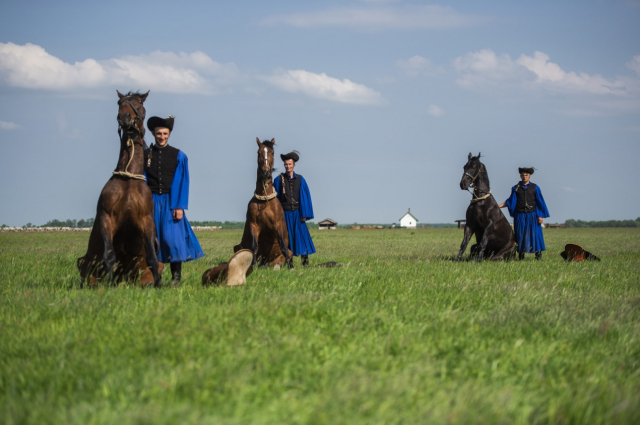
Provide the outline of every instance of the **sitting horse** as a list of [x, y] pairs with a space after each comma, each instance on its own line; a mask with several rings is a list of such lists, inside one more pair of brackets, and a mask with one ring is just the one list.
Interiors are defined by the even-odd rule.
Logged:
[[491, 193], [488, 175], [485, 165], [480, 162], [480, 154], [475, 158], [469, 152], [468, 161], [464, 167], [464, 172], [460, 184], [461, 190], [468, 190], [471, 185], [473, 186], [473, 197], [466, 211], [466, 223], [464, 231], [464, 238], [456, 260], [460, 261], [472, 235], [475, 234], [477, 243], [471, 247], [471, 258], [475, 257], [479, 263], [484, 259], [498, 260], [503, 259], [511, 259], [515, 254], [517, 246], [511, 226], [500, 209], [498, 204]]
[[256, 187], [253, 197], [248, 205], [244, 230], [241, 243], [234, 247], [234, 252], [244, 249], [249, 249], [254, 253], [253, 265], [269, 265], [278, 267], [285, 263], [293, 269], [293, 255], [288, 248], [289, 238], [283, 210], [272, 182], [275, 140], [261, 142], [257, 137], [256, 142], [258, 146], [258, 163]]
[[116, 169], [109, 181], [105, 184], [98, 201], [95, 221], [92, 229], [86, 254], [77, 260], [77, 264], [81, 277], [81, 288], [89, 275], [91, 284], [102, 278], [110, 282], [139, 279], [143, 285], [161, 286], [161, 276], [163, 265], [158, 260], [156, 254], [156, 229], [153, 213], [154, 206], [151, 192], [147, 185], [143, 174], [144, 158], [144, 120], [146, 112], [143, 104], [149, 94], [131, 93], [124, 95], [117, 92], [119, 97], [119, 109], [117, 119], [119, 125], [120, 151]]

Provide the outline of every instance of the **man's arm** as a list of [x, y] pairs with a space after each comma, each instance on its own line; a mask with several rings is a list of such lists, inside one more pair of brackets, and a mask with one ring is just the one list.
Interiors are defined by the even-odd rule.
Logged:
[[177, 160], [178, 162], [171, 188], [171, 194], [170, 196], [172, 215], [175, 220], [181, 220], [184, 215], [184, 209], [188, 209], [189, 187], [188, 157], [180, 150]]

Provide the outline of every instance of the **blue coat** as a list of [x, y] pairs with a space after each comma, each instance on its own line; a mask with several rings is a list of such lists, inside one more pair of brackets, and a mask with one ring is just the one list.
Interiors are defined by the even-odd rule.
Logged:
[[[303, 176], [297, 175], [294, 171], [294, 178], [300, 178], [300, 194], [299, 198], [300, 208], [292, 211], [284, 211], [285, 219], [289, 236], [289, 246], [294, 256], [303, 255], [309, 255], [315, 253], [316, 251], [306, 223], [301, 220], [302, 218], [313, 219], [314, 217], [312, 202], [310, 192], [307, 184]], [[277, 194], [281, 196], [281, 182], [279, 176], [274, 179], [273, 184]]]
[[[528, 213], [519, 212], [515, 212], [517, 200], [516, 189], [518, 185], [512, 187], [512, 191], [510, 197], [505, 201], [510, 215], [514, 218], [514, 228], [516, 240], [518, 247], [518, 252], [523, 253], [532, 253], [546, 250], [543, 236], [541, 223], [538, 223], [538, 218], [546, 218], [550, 216], [549, 212], [540, 189], [538, 185], [535, 186], [536, 206], [536, 210]], [[529, 185], [526, 186], [522, 185], [520, 190], [528, 190]]]
[[188, 210], [189, 192], [189, 179], [188, 158], [181, 150], [177, 157], [177, 164], [171, 187], [171, 194], [152, 194], [154, 203], [154, 217], [159, 245], [158, 260], [162, 262], [182, 262], [194, 260], [204, 256], [202, 249], [184, 213], [182, 220], [174, 220], [172, 214], [175, 209]]

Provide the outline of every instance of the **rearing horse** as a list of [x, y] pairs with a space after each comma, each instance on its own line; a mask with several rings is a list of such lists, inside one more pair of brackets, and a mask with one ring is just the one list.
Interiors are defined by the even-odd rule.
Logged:
[[469, 152], [468, 161], [464, 167], [464, 172], [460, 184], [461, 190], [467, 190], [473, 184], [473, 197], [466, 211], [466, 222], [464, 232], [464, 238], [457, 258], [460, 262], [472, 235], [475, 234], [477, 243], [471, 247], [471, 257], [475, 256], [478, 262], [487, 259], [495, 260], [512, 258], [517, 247], [514, 234], [508, 221], [500, 209], [498, 204], [491, 193], [488, 175], [485, 165], [480, 162], [480, 154], [475, 158]]
[[76, 262], [81, 275], [81, 288], [87, 276], [91, 275], [91, 283], [102, 277], [111, 282], [127, 279], [136, 280], [142, 271], [141, 284], [152, 284], [157, 287], [161, 285], [162, 264], [158, 262], [155, 249], [156, 229], [153, 214], [154, 205], [151, 192], [147, 185], [143, 174], [144, 158], [144, 121], [146, 112], [143, 104], [149, 94], [131, 93], [124, 95], [117, 92], [119, 97], [119, 109], [117, 119], [119, 125], [118, 132], [120, 136], [120, 152], [116, 169], [109, 181], [105, 184], [98, 201], [95, 221], [90, 236], [87, 253]]
[[241, 243], [234, 247], [234, 253], [244, 248], [252, 251], [254, 256], [253, 261], [254, 266], [259, 261], [260, 265], [270, 264], [274, 266], [286, 263], [289, 268], [293, 268], [293, 257], [291, 252], [288, 248], [289, 238], [283, 211], [280, 201], [276, 198], [277, 194], [273, 186], [272, 179], [275, 140], [261, 142], [257, 137], [256, 142], [258, 146], [258, 163], [256, 187], [253, 197], [248, 205], [244, 230]]

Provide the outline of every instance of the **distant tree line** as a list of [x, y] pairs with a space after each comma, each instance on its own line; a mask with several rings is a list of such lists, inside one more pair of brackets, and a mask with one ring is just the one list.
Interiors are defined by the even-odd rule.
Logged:
[[[223, 222], [219, 221], [190, 221], [191, 226], [214, 227], [222, 227], [222, 229], [244, 229], [245, 223], [244, 221], [227, 221]], [[318, 227], [317, 223], [307, 222], [308, 227], [313, 229], [317, 229]]]
[[[90, 218], [88, 219], [82, 219], [78, 220], [74, 219], [69, 219], [65, 221], [61, 221], [56, 219], [54, 219], [39, 227], [58, 227], [81, 228], [91, 228], [94, 223], [94, 218]], [[30, 222], [24, 227], [36, 227], [34, 226], [29, 226]]]
[[586, 228], [609, 227], [622, 227], [626, 228], [633, 227], [640, 227], [640, 216], [634, 220], [619, 220], [597, 221], [590, 221], [576, 220], [572, 219], [566, 220], [565, 224], [570, 228]]
[[[568, 228], [600, 228], [619, 227], [623, 228], [640, 227], [640, 217], [633, 220], [584, 221], [582, 220], [569, 219], [564, 222]], [[81, 228], [91, 228], [94, 223], [94, 218], [76, 220], [71, 218], [65, 221], [54, 219], [41, 226], [37, 226], [30, 223], [28, 223], [22, 227], [58, 227]], [[192, 226], [214, 227], [222, 227], [222, 229], [244, 229], [245, 221], [190, 221]], [[455, 228], [458, 224], [442, 223], [421, 223], [416, 226], [419, 228]], [[351, 224], [339, 224], [337, 228], [349, 228], [353, 226], [382, 226], [386, 228], [393, 227], [389, 224], [370, 224], [372, 223], [362, 224], [355, 223]], [[314, 222], [307, 222], [307, 226], [311, 229], [318, 229], [318, 224]], [[1, 227], [7, 227], [5, 224]], [[398, 223], [395, 227], [399, 227]]]
[[233, 221], [227, 221], [223, 222], [219, 221], [190, 221], [191, 226], [214, 227], [222, 227], [222, 229], [243, 229], [245, 222]]
[[[392, 228], [394, 224], [384, 223], [358, 223], [357, 222], [350, 224], [338, 224], [337, 228], [345, 229], [350, 228], [356, 226], [380, 226], [384, 228]], [[457, 224], [443, 223], [420, 223], [415, 226], [418, 228], [457, 228]], [[400, 228], [400, 223], [394, 223], [396, 228]], [[310, 228], [312, 223], [308, 223]], [[316, 228], [318, 227], [316, 224]]]

